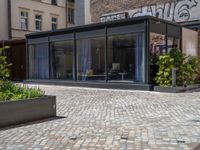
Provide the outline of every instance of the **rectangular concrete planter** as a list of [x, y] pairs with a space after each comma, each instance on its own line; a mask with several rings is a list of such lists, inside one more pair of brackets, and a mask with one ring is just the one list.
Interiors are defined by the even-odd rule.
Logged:
[[194, 85], [190, 85], [186, 87], [168, 87], [154, 86], [154, 91], [159, 92], [173, 93], [177, 93], [184, 92], [194, 89], [200, 88], [200, 84], [196, 84]]
[[16, 101], [0, 102], [0, 127], [3, 127], [11, 125], [15, 125], [32, 121], [34, 121], [47, 118], [54, 117], [56, 116], [56, 97], [54, 96], [45, 96], [41, 97], [32, 99]]

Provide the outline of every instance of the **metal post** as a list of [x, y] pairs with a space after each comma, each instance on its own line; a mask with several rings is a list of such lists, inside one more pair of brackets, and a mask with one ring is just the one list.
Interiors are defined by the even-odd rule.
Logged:
[[172, 87], [176, 87], [176, 71], [179, 69], [177, 68], [173, 68], [172, 71]]

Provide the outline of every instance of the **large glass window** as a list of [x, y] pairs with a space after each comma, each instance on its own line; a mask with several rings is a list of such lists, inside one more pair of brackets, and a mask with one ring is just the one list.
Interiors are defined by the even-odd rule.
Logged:
[[71, 41], [66, 41], [54, 42], [51, 44], [52, 58], [52, 71], [51, 75], [53, 79], [59, 79], [72, 80], [73, 78], [73, 44], [74, 44], [73, 40], [69, 40]]
[[120, 82], [144, 82], [144, 59], [143, 52], [144, 50], [143, 35], [142, 33], [139, 33], [135, 34], [127, 34], [123, 35], [111, 36], [108, 39], [108, 77], [109, 81]]
[[32, 79], [49, 79], [49, 56], [48, 43], [43, 43], [39, 44], [34, 44], [29, 46], [29, 78]]
[[174, 48], [178, 48], [179, 50], [180, 46], [180, 38], [181, 28], [173, 25], [167, 25], [167, 51], [170, 52], [170, 50]]
[[180, 39], [176, 37], [169, 37], [168, 35], [167, 40], [167, 50], [169, 53], [171, 49], [175, 48], [179, 49], [180, 48], [180, 44], [178, 43], [180, 43]]
[[156, 33], [152, 33], [151, 31], [150, 36], [150, 51], [152, 54], [156, 54], [161, 55], [166, 54], [166, 35]]
[[77, 40], [77, 76], [78, 80], [86, 81], [87, 80], [94, 80], [98, 81], [105, 80], [105, 38], [103, 37], [98, 37], [100, 38], [95, 38], [83, 39]]

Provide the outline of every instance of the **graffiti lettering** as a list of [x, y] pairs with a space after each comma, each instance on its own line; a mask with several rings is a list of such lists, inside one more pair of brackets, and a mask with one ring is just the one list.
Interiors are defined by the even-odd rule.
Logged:
[[[162, 5], [157, 5], [143, 6], [143, 7], [128, 11], [126, 12], [128, 13], [130, 17], [135, 17], [147, 15], [153, 16], [170, 21], [181, 22], [191, 21], [198, 20], [200, 19], [200, 10], [199, 12], [200, 6], [200, 0], [180, 0], [175, 3], [176, 2], [161, 4]], [[107, 15], [109, 15], [108, 13]]]

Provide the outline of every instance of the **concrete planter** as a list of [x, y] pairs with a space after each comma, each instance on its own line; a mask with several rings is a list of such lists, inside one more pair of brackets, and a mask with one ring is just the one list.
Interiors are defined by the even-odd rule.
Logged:
[[47, 118], [54, 117], [56, 116], [56, 97], [54, 96], [45, 96], [41, 97], [27, 100], [13, 101], [4, 102], [0, 102], [0, 127], [3, 127], [11, 125], [15, 125], [32, 121], [34, 121]]
[[159, 92], [173, 93], [177, 93], [184, 92], [194, 89], [200, 88], [200, 84], [196, 84], [194, 85], [190, 85], [186, 87], [168, 87], [154, 86], [154, 91]]

